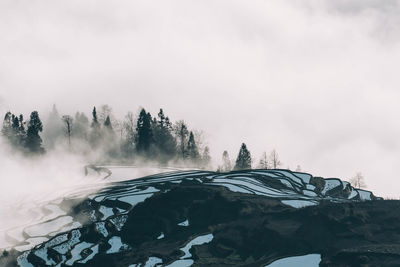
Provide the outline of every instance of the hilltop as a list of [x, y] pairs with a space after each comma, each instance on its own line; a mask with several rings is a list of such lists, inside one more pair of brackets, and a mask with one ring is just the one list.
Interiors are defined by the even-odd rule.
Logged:
[[399, 211], [399, 201], [385, 201], [368, 191], [353, 188], [349, 183], [336, 178], [325, 179], [308, 174], [281, 170], [250, 170], [221, 173], [202, 171], [169, 171], [137, 179], [129, 179], [134, 172], [133, 168], [105, 167], [90, 168], [89, 172], [100, 172], [110, 182], [97, 192], [88, 194], [87, 188], [82, 188], [41, 207], [41, 217], [34, 222], [24, 226], [20, 235], [13, 230], [4, 232], [4, 240], [8, 242], [7, 252], [0, 260], [0, 265], [39, 266], [192, 266], [266, 266], [277, 261], [308, 261], [309, 266], [394, 266], [400, 264]]

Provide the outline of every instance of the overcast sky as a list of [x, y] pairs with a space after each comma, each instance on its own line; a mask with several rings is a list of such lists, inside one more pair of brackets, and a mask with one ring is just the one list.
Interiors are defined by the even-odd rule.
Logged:
[[93, 105], [109, 104], [119, 117], [144, 105], [154, 115], [161, 106], [173, 120], [185, 119], [191, 128], [204, 129], [214, 157], [218, 161], [226, 148], [234, 159], [242, 141], [247, 144], [254, 157], [259, 158], [262, 152], [276, 148], [285, 167], [295, 168], [298, 164], [311, 174], [347, 179], [359, 171], [363, 173], [370, 190], [381, 196], [399, 197], [400, 179], [397, 168], [400, 162], [400, 2], [388, 0], [307, 0], [251, 1], [223, 0], [201, 1], [134, 1], [70, 0], [66, 1], [2, 0], [0, 4], [0, 110], [26, 114], [35, 108], [44, 114], [55, 102], [62, 114], [80, 110], [89, 114]]

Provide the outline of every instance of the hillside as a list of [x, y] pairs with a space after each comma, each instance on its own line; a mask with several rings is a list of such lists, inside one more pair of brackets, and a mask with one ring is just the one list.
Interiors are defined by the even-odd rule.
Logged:
[[100, 172], [109, 182], [99, 192], [88, 194], [88, 188], [81, 188], [42, 206], [38, 212], [38, 219], [20, 229], [20, 233], [14, 229], [4, 232], [2, 245], [8, 250], [0, 259], [0, 266], [192, 266], [301, 266], [301, 262], [310, 266], [387, 266], [400, 266], [399, 202], [381, 200], [368, 191], [353, 188], [350, 184], [335, 178], [330, 179], [284, 170], [253, 170], [219, 173], [200, 171], [183, 171], [167, 172], [131, 180], [134, 169], [114, 167], [96, 167], [88, 170]]

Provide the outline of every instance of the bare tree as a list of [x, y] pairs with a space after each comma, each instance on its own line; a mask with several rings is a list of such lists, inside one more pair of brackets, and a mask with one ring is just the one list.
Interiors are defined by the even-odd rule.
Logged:
[[300, 165], [297, 165], [295, 172], [296, 171], [297, 172], [301, 172], [302, 170]]
[[282, 165], [281, 161], [279, 160], [279, 156], [275, 149], [273, 150], [272, 151], [270, 155], [270, 161], [271, 167], [272, 169], [276, 169]]
[[186, 123], [183, 120], [177, 121], [174, 126], [174, 131], [176, 136], [178, 140], [179, 148], [180, 146], [180, 151], [182, 159], [185, 159], [186, 157], [186, 145], [189, 133]]
[[267, 153], [265, 152], [263, 152], [258, 165], [258, 168], [263, 169], [268, 169], [269, 167], [269, 161], [267, 155]]
[[350, 179], [350, 182], [353, 187], [363, 189], [367, 187], [365, 180], [361, 172], [357, 172], [355, 176]]
[[65, 130], [68, 138], [68, 142], [70, 148], [71, 146], [71, 139], [72, 127], [73, 119], [72, 117], [68, 115], [64, 115], [63, 117], [62, 115], [62, 119], [65, 125]]

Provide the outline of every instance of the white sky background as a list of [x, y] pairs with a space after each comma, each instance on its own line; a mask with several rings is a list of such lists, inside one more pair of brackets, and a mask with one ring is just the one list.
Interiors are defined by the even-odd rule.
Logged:
[[134, 1], [70, 0], [66, 1], [4, 0], [0, 2], [0, 112], [28, 113], [37, 108], [43, 117], [55, 102], [62, 114], [80, 110], [89, 115], [93, 105], [109, 104], [120, 119], [129, 111], [136, 112], [141, 105], [155, 115], [161, 106], [172, 120], [185, 119], [190, 127], [205, 130], [214, 160], [219, 160], [225, 148], [234, 159], [242, 142], [247, 144], [254, 157], [259, 158], [262, 152], [276, 148], [285, 167], [295, 168], [297, 164], [312, 174], [347, 179], [360, 170], [365, 176], [369, 189], [382, 196], [399, 197], [400, 178], [397, 169], [400, 162], [400, 1], [363, 0], [245, 1], [230, 0], [190, 1]]

